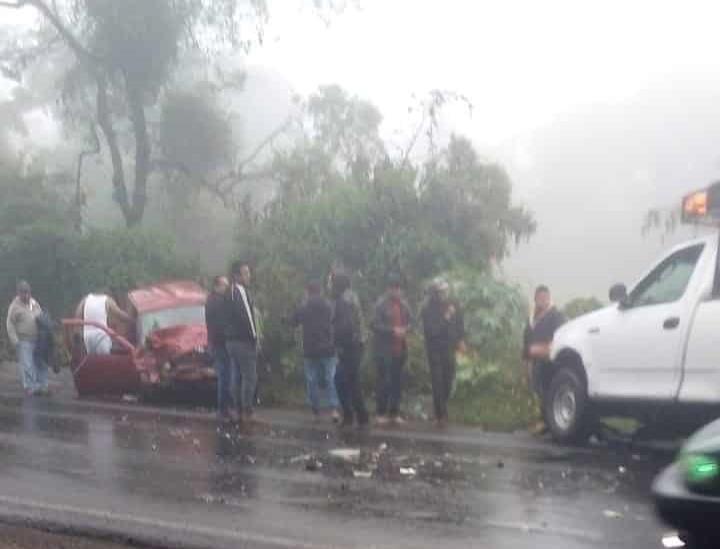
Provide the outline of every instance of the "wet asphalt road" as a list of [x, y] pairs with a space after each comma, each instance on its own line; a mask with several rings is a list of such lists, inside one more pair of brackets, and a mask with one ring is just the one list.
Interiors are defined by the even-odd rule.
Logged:
[[[563, 448], [525, 434], [490, 434], [467, 428], [453, 428], [440, 432], [423, 425], [365, 433], [339, 432], [329, 423], [314, 424], [306, 413], [264, 411], [271, 425], [250, 431], [217, 430], [210, 413], [127, 404], [76, 400], [66, 377], [54, 381], [58, 393], [50, 399], [24, 398], [15, 381], [14, 366], [0, 366], [0, 517], [112, 533], [171, 546], [262, 547], [534, 548], [613, 548], [656, 549], [666, 528], [656, 521], [647, 494], [654, 474], [673, 457], [670, 453], [619, 443], [581, 448]], [[354, 462], [329, 454], [334, 449], [361, 450]]]

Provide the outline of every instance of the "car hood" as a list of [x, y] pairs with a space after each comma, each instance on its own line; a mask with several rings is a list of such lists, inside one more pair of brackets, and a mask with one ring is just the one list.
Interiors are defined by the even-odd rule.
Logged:
[[179, 357], [200, 349], [204, 350], [207, 346], [207, 330], [205, 325], [180, 325], [178, 326], [155, 330], [149, 335], [150, 345], [153, 353], [166, 359], [171, 359]]
[[687, 440], [682, 449], [683, 453], [715, 453], [720, 452], [720, 420], [716, 420], [702, 428], [696, 432]]

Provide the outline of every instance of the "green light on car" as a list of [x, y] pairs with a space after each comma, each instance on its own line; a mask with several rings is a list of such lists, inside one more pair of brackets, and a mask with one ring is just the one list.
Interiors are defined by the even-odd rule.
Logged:
[[688, 482], [695, 484], [702, 484], [713, 480], [720, 476], [720, 464], [716, 458], [704, 455], [690, 455], [686, 457], [686, 471]]

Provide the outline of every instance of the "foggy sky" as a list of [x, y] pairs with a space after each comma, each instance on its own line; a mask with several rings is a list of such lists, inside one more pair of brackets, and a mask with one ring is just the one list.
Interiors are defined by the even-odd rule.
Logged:
[[[308, 9], [298, 10], [302, 0], [271, 0], [271, 19], [263, 48], [255, 48], [245, 62], [265, 75], [271, 93], [257, 93], [245, 102], [253, 107], [246, 127], [260, 129], [282, 109], [291, 93], [309, 94], [322, 84], [337, 83], [378, 105], [386, 118], [382, 133], [390, 140], [402, 141], [411, 129], [407, 111], [413, 93], [421, 95], [434, 87], [464, 92], [474, 104], [474, 116], [452, 108], [444, 119], [448, 127], [469, 135], [487, 158], [503, 161], [516, 181], [517, 198], [537, 213], [539, 233], [506, 263], [506, 272], [528, 288], [541, 281], [554, 287], [560, 300], [589, 293], [603, 297], [609, 284], [619, 280], [631, 282], [666, 245], [656, 236], [640, 237], [641, 219], [648, 208], [677, 205], [682, 193], [720, 177], [720, 108], [720, 57], [716, 56], [715, 26], [720, 9], [711, 2], [609, 1], [594, 4], [569, 0], [531, 1], [360, 0], [326, 25]], [[26, 24], [30, 13], [0, 10], [1, 23]], [[32, 126], [33, 138], [45, 144], [47, 127], [38, 116]]]

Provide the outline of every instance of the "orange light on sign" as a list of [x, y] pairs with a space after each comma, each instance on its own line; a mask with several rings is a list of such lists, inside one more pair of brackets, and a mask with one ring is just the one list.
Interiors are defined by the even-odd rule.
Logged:
[[691, 218], [696, 218], [705, 217], [708, 213], [708, 194], [706, 190], [699, 191], [686, 196], [683, 202], [683, 211], [684, 217]]

